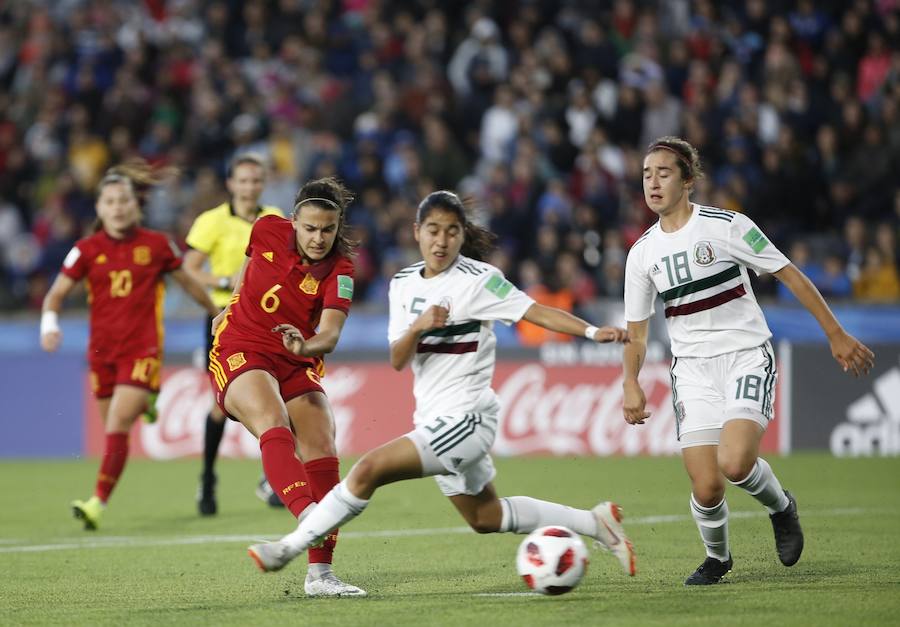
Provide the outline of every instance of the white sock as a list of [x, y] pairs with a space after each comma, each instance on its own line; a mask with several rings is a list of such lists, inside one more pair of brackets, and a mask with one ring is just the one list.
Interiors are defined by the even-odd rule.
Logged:
[[758, 458], [753, 468], [748, 475], [741, 481], [732, 483], [752, 496], [764, 506], [769, 514], [779, 513], [789, 506], [789, 501], [779, 481], [775, 476], [769, 464], [763, 458]]
[[355, 496], [349, 490], [344, 480], [333, 488], [316, 506], [308, 515], [303, 516], [297, 529], [281, 539], [298, 553], [315, 544], [327, 535], [330, 531], [343, 525], [363, 512], [369, 501]]
[[308, 577], [311, 579], [320, 579], [325, 575], [333, 572], [332, 564], [326, 563], [310, 563], [308, 566]]
[[540, 527], [551, 525], [557, 525], [564, 526], [582, 535], [597, 537], [597, 523], [592, 511], [577, 509], [559, 504], [522, 496], [500, 498], [502, 517], [499, 532], [528, 533]]
[[724, 497], [719, 504], [709, 508], [699, 505], [691, 493], [690, 506], [692, 515], [696, 523], [702, 540], [706, 548], [706, 555], [723, 562], [727, 561], [730, 554], [728, 535], [728, 518], [729, 510]]

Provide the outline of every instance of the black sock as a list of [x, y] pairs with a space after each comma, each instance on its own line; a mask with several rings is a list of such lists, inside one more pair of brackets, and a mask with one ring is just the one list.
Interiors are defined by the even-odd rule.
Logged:
[[214, 474], [214, 466], [220, 443], [224, 433], [225, 421], [214, 421], [211, 416], [207, 416], [205, 428], [203, 462], [203, 476], [210, 479]]

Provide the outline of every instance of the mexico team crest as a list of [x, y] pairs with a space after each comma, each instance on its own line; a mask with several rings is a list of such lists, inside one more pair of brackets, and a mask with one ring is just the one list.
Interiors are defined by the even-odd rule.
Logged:
[[311, 295], [316, 295], [319, 285], [319, 281], [312, 276], [311, 274], [307, 273], [303, 280], [299, 285], [299, 289], [305, 293]]
[[151, 260], [151, 249], [147, 246], [136, 246], [133, 250], [133, 260], [136, 265], [141, 265], [145, 266], [150, 264]]
[[712, 245], [707, 241], [700, 241], [695, 244], [694, 251], [694, 260], [697, 265], [704, 266], [708, 266], [715, 262], [716, 260], [715, 254]]

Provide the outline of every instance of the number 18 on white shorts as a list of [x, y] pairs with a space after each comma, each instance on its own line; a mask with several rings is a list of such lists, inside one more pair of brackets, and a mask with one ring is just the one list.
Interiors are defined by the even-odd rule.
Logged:
[[773, 416], [775, 384], [777, 379], [776, 365], [771, 343], [767, 342], [758, 347], [736, 351], [712, 357], [687, 357], [673, 358], [671, 372], [677, 437], [682, 447], [718, 444], [721, 429], [727, 420], [740, 419], [754, 420], [765, 430]]

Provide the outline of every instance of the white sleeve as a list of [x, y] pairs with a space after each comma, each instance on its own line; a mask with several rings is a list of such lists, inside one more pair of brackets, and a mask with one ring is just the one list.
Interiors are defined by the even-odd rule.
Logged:
[[499, 321], [507, 325], [518, 322], [536, 301], [507, 280], [499, 269], [491, 268], [491, 271], [479, 276], [472, 286], [471, 296], [466, 304], [465, 311], [459, 312], [462, 318], [484, 321]]
[[393, 279], [389, 286], [389, 309], [388, 342], [390, 344], [400, 339], [407, 330], [409, 326], [403, 301], [402, 290], [397, 279]]
[[627, 256], [625, 271], [624, 294], [625, 322], [637, 322], [645, 320], [651, 317], [655, 311], [654, 303], [658, 293], [655, 285], [652, 281], [642, 261], [642, 254], [633, 246]]
[[729, 228], [729, 235], [727, 244], [730, 255], [741, 264], [755, 271], [757, 275], [777, 272], [790, 263], [786, 256], [774, 246], [750, 218], [742, 214], [736, 214]]

